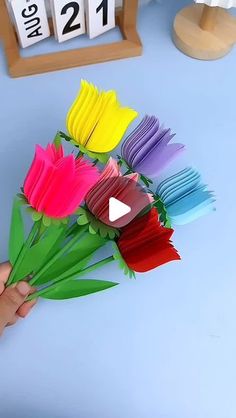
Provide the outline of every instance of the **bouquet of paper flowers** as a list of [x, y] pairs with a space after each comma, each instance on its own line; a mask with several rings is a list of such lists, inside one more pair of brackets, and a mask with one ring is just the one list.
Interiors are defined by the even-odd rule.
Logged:
[[[135, 272], [146, 272], [163, 264], [181, 258], [171, 242], [173, 231], [173, 225], [184, 224], [214, 209], [214, 196], [202, 182], [198, 172], [189, 167], [164, 180], [153, 191], [153, 179], [158, 178], [159, 174], [184, 148], [183, 144], [171, 143], [173, 135], [170, 130], [163, 127], [155, 116], [145, 116], [136, 128], [123, 142], [120, 155], [115, 159], [109, 155], [119, 144], [129, 126], [138, 115], [136, 111], [121, 106], [114, 91], [100, 91], [92, 84], [82, 80], [80, 91], [67, 116], [67, 133], [58, 132], [53, 142], [44, 148], [37, 144], [33, 162], [26, 176], [21, 192], [16, 197], [13, 204], [9, 246], [9, 258], [12, 265], [12, 269], [7, 286], [26, 279], [36, 290], [27, 300], [40, 296], [49, 299], [65, 299], [89, 294], [115, 286], [117, 283], [95, 279], [94, 272], [102, 266], [116, 262], [129, 278], [135, 277]], [[33, 221], [31, 230], [25, 237], [24, 213], [29, 213]], [[119, 202], [126, 210], [119, 215], [116, 210], [111, 211], [112, 202]], [[71, 142], [73, 149], [72, 153], [66, 156], [63, 147], [63, 141]], [[107, 247], [107, 257], [97, 260], [100, 248]]]

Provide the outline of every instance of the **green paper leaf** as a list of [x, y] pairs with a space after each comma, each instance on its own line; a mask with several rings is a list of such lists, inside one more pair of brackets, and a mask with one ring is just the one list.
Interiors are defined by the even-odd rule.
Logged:
[[155, 207], [156, 207], [159, 214], [159, 219], [162, 224], [167, 228], [171, 228], [171, 222], [167, 212], [166, 208], [164, 204], [159, 197], [160, 196], [154, 195], [155, 201], [153, 205]]
[[114, 239], [114, 238], [119, 236], [120, 234], [119, 230], [105, 224], [99, 220], [88, 210], [84, 207], [83, 208], [79, 208], [76, 213], [79, 217], [76, 222], [80, 225], [89, 224], [89, 232], [92, 234], [99, 234], [101, 237], [106, 238]]
[[110, 156], [106, 153], [98, 153], [90, 151], [77, 142], [72, 138], [66, 134], [60, 131], [58, 134], [59, 134], [60, 138], [62, 138], [69, 142], [74, 146], [78, 148], [81, 152], [81, 153], [86, 155], [90, 158], [94, 160], [97, 160], [103, 164], [106, 164], [108, 161]]
[[[81, 208], [80, 208], [81, 210], [79, 218], [77, 219], [77, 223], [80, 225], [85, 225], [89, 223], [88, 217], [87, 216], [86, 211]], [[79, 212], [80, 211], [76, 212], [79, 213]]]
[[75, 274], [86, 267], [91, 258], [96, 251], [100, 248], [105, 245], [107, 241], [103, 239], [98, 235], [92, 235], [88, 233], [81, 238], [71, 252], [65, 255], [59, 260], [49, 268], [45, 274], [41, 276], [37, 282], [35, 282], [35, 285], [41, 285], [47, 283], [52, 280], [59, 277], [63, 273], [70, 275]]
[[20, 200], [20, 203], [23, 205], [28, 205], [28, 201], [24, 194], [25, 193], [18, 193], [17, 196]]
[[113, 258], [118, 262], [119, 266], [124, 273], [124, 274], [129, 276], [129, 278], [135, 278], [135, 272], [131, 269], [129, 267], [126, 263], [122, 256], [116, 243], [114, 242], [112, 243], [114, 251]]
[[35, 222], [39, 221], [43, 216], [44, 215], [40, 212], [38, 212], [31, 208], [27, 208], [27, 210], [28, 210], [32, 209], [31, 210], [30, 214], [31, 213], [32, 220]]
[[98, 233], [97, 232], [91, 225], [90, 223], [89, 228], [89, 230], [90, 234], [94, 235]]
[[141, 175], [140, 178], [144, 184], [148, 187], [149, 187], [149, 183], [145, 176]]
[[9, 259], [12, 265], [14, 265], [21, 250], [23, 246], [24, 242], [24, 223], [23, 218], [21, 212], [21, 201], [17, 198], [15, 198], [13, 203], [11, 221], [10, 233], [9, 244]]
[[66, 281], [59, 284], [54, 288], [44, 293], [41, 297], [48, 299], [52, 299], [56, 300], [67, 299], [84, 296], [87, 295], [108, 289], [119, 284], [118, 283], [106, 281], [96, 280], [69, 280], [71, 281]]
[[51, 219], [45, 215], [44, 215], [42, 219], [43, 223], [44, 226], [47, 227], [51, 225]]
[[100, 162], [104, 164], [106, 164], [109, 159], [109, 154], [105, 153], [98, 153], [90, 151], [86, 148], [79, 144], [79, 147], [81, 152], [89, 157], [94, 160], [98, 160]]
[[[23, 279], [32, 273], [38, 271], [42, 265], [46, 262], [50, 254], [50, 250], [54, 247], [57, 241], [63, 232], [63, 228], [59, 227], [51, 226], [47, 230], [45, 237], [41, 239], [38, 243], [29, 248], [21, 264], [17, 270], [16, 274], [14, 278], [14, 282], [16, 282]], [[54, 248], [54, 251], [58, 249]]]
[[153, 183], [153, 181], [144, 175], [142, 174], [140, 174], [140, 178], [141, 180], [145, 185], [145, 186], [149, 187], [151, 183], [152, 185]]
[[60, 133], [61, 132], [57, 132], [56, 136], [55, 137], [53, 142], [56, 148], [59, 149], [61, 145], [62, 139]]

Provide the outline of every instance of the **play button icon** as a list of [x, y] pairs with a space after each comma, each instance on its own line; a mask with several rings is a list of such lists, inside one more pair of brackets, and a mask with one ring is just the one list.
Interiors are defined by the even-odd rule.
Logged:
[[153, 201], [153, 197], [138, 183], [138, 175], [134, 174], [125, 176], [119, 175], [119, 172], [114, 171], [116, 175], [111, 175], [113, 170], [109, 166], [109, 173], [110, 177], [100, 180], [89, 192], [86, 197], [85, 201], [87, 208], [96, 219], [106, 225], [116, 229], [120, 229], [127, 225], [143, 211]]
[[119, 200], [113, 197], [112, 196], [109, 200], [109, 220], [110, 222], [114, 222], [121, 218], [127, 214], [131, 212], [131, 207]]

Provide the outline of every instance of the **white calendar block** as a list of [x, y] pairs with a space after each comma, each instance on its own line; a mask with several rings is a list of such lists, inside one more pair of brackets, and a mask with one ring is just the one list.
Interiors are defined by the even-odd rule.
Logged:
[[12, 0], [10, 2], [18, 35], [19, 40], [22, 47], [23, 48], [27, 47], [40, 41], [50, 36], [50, 32], [47, 17], [45, 5], [44, 0]]
[[86, 15], [87, 29], [90, 39], [91, 39], [115, 27], [115, 0], [86, 0]]
[[55, 35], [59, 43], [78, 36], [85, 33], [85, 19], [84, 0], [69, 1], [67, 0], [51, 0], [51, 6], [54, 28]]

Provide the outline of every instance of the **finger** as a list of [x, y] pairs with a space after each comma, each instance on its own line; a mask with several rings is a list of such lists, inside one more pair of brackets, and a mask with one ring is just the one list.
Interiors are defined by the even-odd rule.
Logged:
[[0, 264], [0, 293], [1, 295], [5, 287], [4, 285], [7, 281], [10, 274], [12, 268], [9, 262], [4, 263]]
[[[17, 313], [21, 318], [25, 318], [29, 313], [35, 304], [36, 304], [37, 300], [35, 298], [34, 300], [26, 302], [21, 306], [17, 312]], [[36, 290], [36, 288], [32, 286], [29, 294], [33, 294]]]
[[31, 289], [28, 283], [21, 281], [15, 286], [11, 286], [7, 288], [3, 292], [0, 297], [0, 335], [7, 323], [12, 321], [16, 313], [21, 305], [23, 304]]
[[18, 309], [17, 314], [19, 317], [24, 318], [28, 315], [31, 310], [35, 305], [37, 302], [37, 300], [31, 300], [33, 301], [26, 302]]
[[8, 327], [8, 326], [12, 326], [13, 325], [17, 322], [19, 318], [18, 315], [15, 315], [11, 321], [7, 323], [9, 324], [5, 325]]
[[0, 281], [0, 296], [2, 294], [5, 288], [5, 287], [4, 283]]

